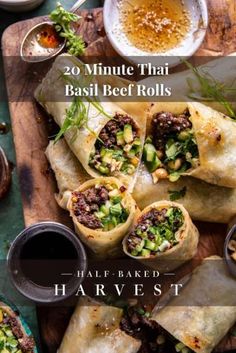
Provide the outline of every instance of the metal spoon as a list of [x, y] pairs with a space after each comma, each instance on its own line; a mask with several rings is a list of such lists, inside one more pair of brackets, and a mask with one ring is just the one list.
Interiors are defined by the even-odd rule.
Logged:
[[[57, 47], [53, 48], [46, 48], [40, 45], [38, 41], [38, 37], [45, 29], [55, 31], [53, 23], [50, 21], [46, 21], [36, 25], [28, 31], [24, 38], [22, 42], [20, 51], [20, 55], [23, 61], [27, 62], [34, 63], [40, 62], [48, 60], [57, 55], [64, 49], [66, 43], [65, 39], [61, 38], [61, 41]], [[74, 12], [87, 0], [78, 0], [73, 6], [70, 10], [70, 12]]]

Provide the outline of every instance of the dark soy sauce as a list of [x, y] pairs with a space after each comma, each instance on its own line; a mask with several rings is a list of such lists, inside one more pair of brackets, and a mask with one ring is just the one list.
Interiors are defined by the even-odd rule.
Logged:
[[71, 241], [61, 234], [54, 232], [50, 232], [42, 232], [27, 240], [23, 246], [20, 253], [20, 260], [21, 270], [25, 276], [27, 278], [35, 284], [46, 287], [51, 287], [55, 284], [66, 283], [70, 280], [72, 276], [66, 276], [61, 274], [67, 273], [74, 274], [78, 268], [78, 257], [76, 249]]

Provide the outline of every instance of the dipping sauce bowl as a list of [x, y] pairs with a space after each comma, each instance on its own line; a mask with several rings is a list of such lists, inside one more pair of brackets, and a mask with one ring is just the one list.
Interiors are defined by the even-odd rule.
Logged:
[[[7, 265], [11, 280], [18, 291], [27, 298], [37, 303], [46, 304], [52, 304], [66, 299], [72, 296], [76, 291], [83, 280], [83, 278], [76, 276], [78, 270], [86, 273], [87, 267], [87, 258], [86, 253], [82, 244], [75, 234], [67, 227], [59, 223], [53, 222], [41, 222], [24, 229], [16, 238], [10, 248], [7, 259]], [[65, 285], [65, 296], [59, 295], [55, 295], [55, 285], [58, 284], [58, 288], [63, 288], [60, 286]]]

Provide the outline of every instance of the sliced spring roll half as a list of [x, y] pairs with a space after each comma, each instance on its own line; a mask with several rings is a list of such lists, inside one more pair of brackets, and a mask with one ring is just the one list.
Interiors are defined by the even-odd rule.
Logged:
[[132, 226], [138, 210], [135, 202], [131, 195], [126, 188], [118, 179], [111, 177], [100, 177], [102, 178], [91, 179], [80, 186], [77, 190], [73, 191], [69, 200], [67, 207], [73, 220], [76, 232], [84, 243], [89, 247], [98, 258], [114, 257], [121, 253], [121, 243], [124, 237], [130, 230]]
[[234, 137], [236, 133], [236, 121], [217, 111], [200, 103], [158, 103], [153, 105], [150, 111], [148, 132], [149, 136], [146, 141], [144, 148], [144, 161], [150, 173], [152, 173], [154, 184], [163, 179], [167, 179], [173, 182], [177, 181], [181, 175], [186, 175], [201, 179], [209, 183], [232, 188], [236, 188], [236, 142]]
[[[81, 62], [68, 55], [58, 56], [51, 69], [35, 92], [35, 98], [53, 118], [62, 130], [65, 138], [70, 148], [79, 160], [86, 171], [91, 177], [108, 176], [114, 176], [120, 179], [131, 191], [134, 185], [137, 169], [141, 159], [143, 143], [145, 138], [146, 122], [146, 110], [147, 104], [141, 103], [133, 103], [139, 105], [140, 109], [133, 110], [134, 114], [132, 116], [117, 105], [109, 101], [98, 103], [95, 98], [80, 98], [69, 101], [59, 102], [58, 91], [63, 96], [66, 84], [65, 80], [67, 76], [63, 76], [64, 67], [68, 67], [72, 69], [75, 65], [81, 66]], [[73, 86], [82, 85], [82, 81], [86, 79], [81, 72], [79, 78], [70, 76], [69, 80], [73, 80]]]
[[236, 321], [236, 298], [235, 294], [236, 288], [236, 281], [229, 273], [223, 260], [217, 255], [204, 259], [203, 263], [194, 270], [189, 280], [180, 293], [179, 297], [172, 298], [168, 304], [162, 309], [158, 304], [152, 313], [151, 319], [155, 321], [179, 341], [179, 352], [185, 352], [184, 346], [188, 347], [193, 351], [197, 353], [210, 353], [221, 340], [225, 336]]
[[19, 315], [19, 314], [14, 311], [9, 305], [4, 302], [0, 302], [0, 351], [3, 353], [37, 353], [36, 346], [33, 337], [29, 333], [31, 334], [28, 327]]
[[182, 205], [173, 202], [165, 201], [161, 201], [152, 204], [143, 210], [139, 216], [131, 233], [126, 236], [123, 242], [123, 251], [129, 256], [142, 262], [152, 268], [157, 269], [161, 272], [168, 270], [173, 270], [187, 261], [193, 258], [196, 253], [199, 239], [199, 234], [197, 229], [192, 222], [188, 213]]
[[122, 318], [123, 310], [118, 308], [99, 303], [94, 300], [86, 297], [80, 299], [71, 319], [58, 352], [59, 353], [137, 353], [141, 345], [141, 342], [129, 336], [120, 329], [120, 323]]

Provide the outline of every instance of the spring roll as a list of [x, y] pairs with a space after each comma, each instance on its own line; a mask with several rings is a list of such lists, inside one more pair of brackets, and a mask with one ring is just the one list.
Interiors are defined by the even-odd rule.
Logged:
[[133, 193], [133, 196], [137, 203], [139, 208], [143, 209], [157, 200], [165, 199], [169, 200], [173, 197], [186, 208], [192, 218], [195, 220], [220, 223], [227, 223], [236, 215], [236, 191], [235, 189], [216, 186], [192, 177], [182, 177], [174, 183], [170, 182], [168, 179], [162, 180], [155, 184], [153, 182], [152, 176], [143, 164], [139, 171], [139, 172]]
[[[209, 184], [195, 178], [189, 177], [181, 177], [178, 181], [173, 184], [167, 180], [162, 180], [156, 184], [153, 183], [152, 177], [144, 165], [141, 165], [138, 175], [134, 190], [132, 194], [139, 208], [143, 209], [158, 200], [170, 200], [172, 193], [176, 198], [187, 210], [193, 219], [208, 222], [227, 223], [236, 215], [236, 190], [217, 186]], [[90, 178], [84, 170], [69, 148], [64, 139], [62, 139], [56, 144], [50, 142], [47, 151], [47, 156], [56, 177], [59, 188], [59, 192], [56, 198], [60, 205], [66, 208], [70, 192], [74, 190], [85, 181]], [[63, 188], [59, 187], [63, 184]]]
[[84, 183], [77, 189], [73, 191], [67, 205], [69, 211], [73, 221], [76, 232], [80, 238], [93, 252], [99, 258], [107, 258], [119, 256], [121, 252], [121, 243], [124, 237], [130, 230], [134, 222], [138, 210], [135, 201], [121, 182], [117, 178], [100, 177], [88, 181]]
[[57, 353], [137, 353], [141, 345], [140, 341], [137, 340], [128, 335], [119, 328], [123, 312], [122, 309], [101, 304], [87, 297], [85, 297], [80, 299], [69, 324], [60, 347]]
[[91, 178], [85, 171], [74, 155], [69, 148], [65, 140], [61, 138], [56, 144], [51, 140], [45, 152], [47, 158], [55, 175], [56, 181], [57, 181], [58, 191], [55, 195], [56, 200], [60, 207], [67, 210], [67, 205], [72, 191], [78, 188], [83, 183]]
[[236, 288], [236, 281], [229, 273], [223, 260], [217, 256], [213, 256], [205, 259], [201, 265], [194, 270], [190, 279], [181, 292], [179, 296], [171, 299], [169, 303], [165, 307], [160, 309], [158, 305], [154, 309], [151, 318], [155, 321], [179, 341], [197, 353], [210, 353], [232, 327], [236, 321], [236, 298], [235, 294]]
[[212, 184], [233, 188], [236, 188], [236, 143], [234, 137], [236, 133], [236, 122], [232, 119], [221, 113], [200, 103], [157, 103], [151, 106], [148, 129], [149, 138], [148, 136], [144, 149], [144, 157], [145, 163], [150, 173], [152, 173], [154, 184], [163, 179], [167, 179], [175, 183], [182, 175], [192, 176]]
[[19, 315], [9, 306], [5, 302], [0, 302], [0, 347], [1, 347], [0, 351], [3, 353], [9, 353], [7, 352], [16, 353], [22, 353], [20, 352], [29, 353], [37, 353], [37, 349], [33, 337], [29, 333], [28, 327]]
[[123, 249], [126, 255], [143, 263], [152, 268], [157, 269], [161, 272], [175, 269], [187, 261], [193, 258], [196, 253], [199, 239], [199, 232], [192, 222], [188, 213], [182, 205], [173, 202], [165, 201], [159, 201], [145, 208], [141, 213], [136, 221], [131, 233], [126, 236], [123, 242]]
[[[136, 103], [140, 108], [135, 110], [132, 116], [117, 105], [109, 101], [98, 103], [95, 98], [82, 100], [81, 97], [72, 101], [59, 102], [58, 92], [64, 93], [66, 84], [65, 80], [68, 80], [68, 76], [62, 75], [65, 66], [72, 68], [82, 64], [71, 56], [66, 55], [57, 57], [51, 69], [35, 92], [35, 98], [54, 119], [64, 132], [64, 136], [70, 148], [78, 159], [88, 174], [93, 177], [106, 176], [114, 176], [119, 178], [131, 191], [134, 185], [136, 173], [140, 162], [146, 127], [146, 115], [145, 110], [146, 104], [140, 103]], [[70, 76], [69, 81], [74, 80], [72, 85], [84, 85], [81, 81], [86, 79], [81, 72], [80, 76]], [[69, 121], [77, 121], [80, 119], [81, 124], [78, 128], [78, 123], [65, 129]]]

